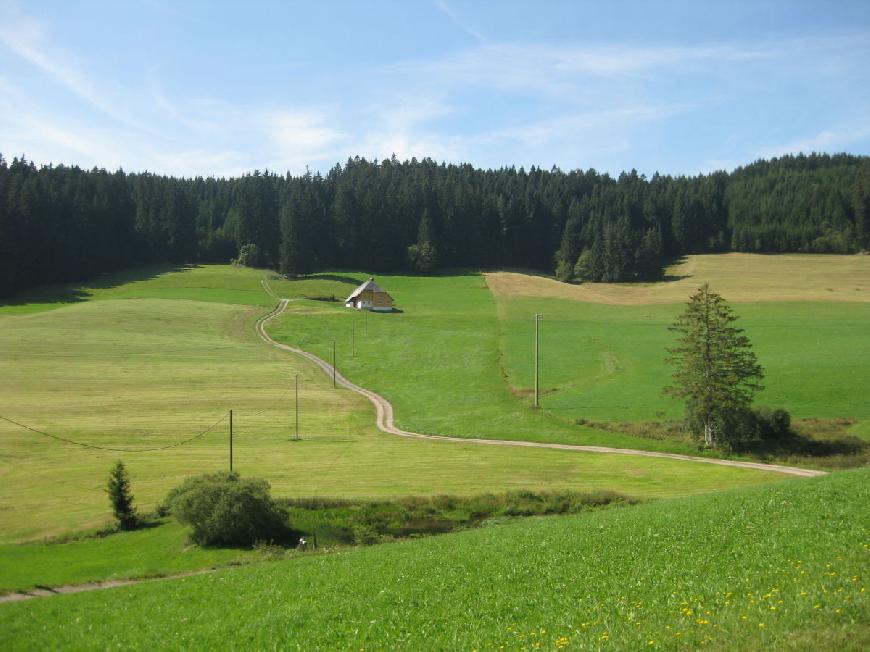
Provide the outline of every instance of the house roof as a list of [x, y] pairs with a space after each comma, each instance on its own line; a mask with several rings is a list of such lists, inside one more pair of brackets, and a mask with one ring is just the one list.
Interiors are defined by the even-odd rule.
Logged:
[[370, 290], [374, 292], [383, 292], [385, 291], [374, 282], [373, 278], [369, 278], [369, 279], [356, 288], [350, 296], [345, 300], [348, 302], [359, 296], [362, 292], [366, 290]]

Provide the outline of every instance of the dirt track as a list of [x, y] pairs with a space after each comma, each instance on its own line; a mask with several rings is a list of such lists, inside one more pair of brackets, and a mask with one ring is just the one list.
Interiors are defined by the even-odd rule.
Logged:
[[[678, 454], [618, 448], [524, 441], [451, 437], [438, 435], [425, 435], [402, 430], [394, 425], [394, 412], [391, 403], [376, 393], [352, 383], [335, 369], [336, 383], [369, 399], [376, 408], [376, 426], [385, 433], [408, 438], [470, 444], [543, 448], [584, 452], [642, 456], [752, 469], [803, 477], [811, 477], [825, 475], [823, 471], [751, 462], [718, 459]], [[267, 343], [305, 358], [321, 368], [328, 377], [332, 378], [334, 371], [332, 365], [313, 354], [297, 348], [277, 342], [268, 335], [265, 328], [267, 323], [284, 311], [288, 303], [288, 299], [281, 299], [277, 306], [270, 312], [259, 319], [256, 324], [257, 334]]]

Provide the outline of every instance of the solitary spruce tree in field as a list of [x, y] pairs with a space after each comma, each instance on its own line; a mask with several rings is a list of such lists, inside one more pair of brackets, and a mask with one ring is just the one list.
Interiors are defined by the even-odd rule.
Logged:
[[107, 488], [114, 515], [122, 531], [135, 529], [138, 524], [138, 517], [133, 506], [133, 497], [131, 491], [129, 478], [123, 462], [119, 460], [113, 468], [109, 477]]
[[749, 408], [754, 393], [760, 389], [763, 371], [751, 349], [751, 344], [741, 329], [732, 325], [737, 318], [723, 298], [704, 284], [690, 299], [685, 311], [669, 329], [679, 334], [677, 346], [667, 350], [671, 355], [667, 361], [674, 365], [673, 385], [665, 389], [665, 393], [686, 400], [687, 421], [695, 437], [703, 440], [706, 446], [729, 445], [729, 433], [721, 428], [729, 415]]

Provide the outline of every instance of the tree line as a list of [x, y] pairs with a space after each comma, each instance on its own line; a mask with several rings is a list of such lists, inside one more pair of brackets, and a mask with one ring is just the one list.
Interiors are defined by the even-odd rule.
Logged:
[[370, 161], [357, 156], [323, 174], [290, 175], [256, 171], [237, 178], [182, 178], [65, 166], [37, 166], [22, 157], [9, 162], [0, 155], [0, 296], [38, 284], [82, 280], [104, 272], [151, 262], [227, 262], [243, 250], [256, 252], [256, 262], [292, 276], [329, 268], [427, 272], [450, 267], [522, 267], [551, 272], [564, 281], [625, 281], [658, 279], [666, 261], [683, 254], [726, 251], [850, 253], [870, 248], [870, 157], [812, 154], [759, 161], [733, 171], [686, 177], [640, 175], [633, 170], [615, 177], [594, 171], [507, 167], [482, 170], [467, 164], [440, 164], [428, 159]]

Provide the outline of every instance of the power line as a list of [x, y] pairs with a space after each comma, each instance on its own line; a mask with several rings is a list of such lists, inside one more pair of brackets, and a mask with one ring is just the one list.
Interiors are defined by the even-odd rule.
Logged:
[[26, 425], [4, 416], [0, 415], [1, 419], [27, 430], [40, 435], [60, 441], [89, 449], [125, 453], [132, 453], [151, 452], [165, 450], [184, 445], [202, 437], [208, 433], [227, 418], [228, 414], [224, 414], [219, 419], [206, 429], [195, 435], [185, 440], [164, 446], [138, 449], [126, 449], [100, 446], [76, 441], [71, 439], [52, 434]]

